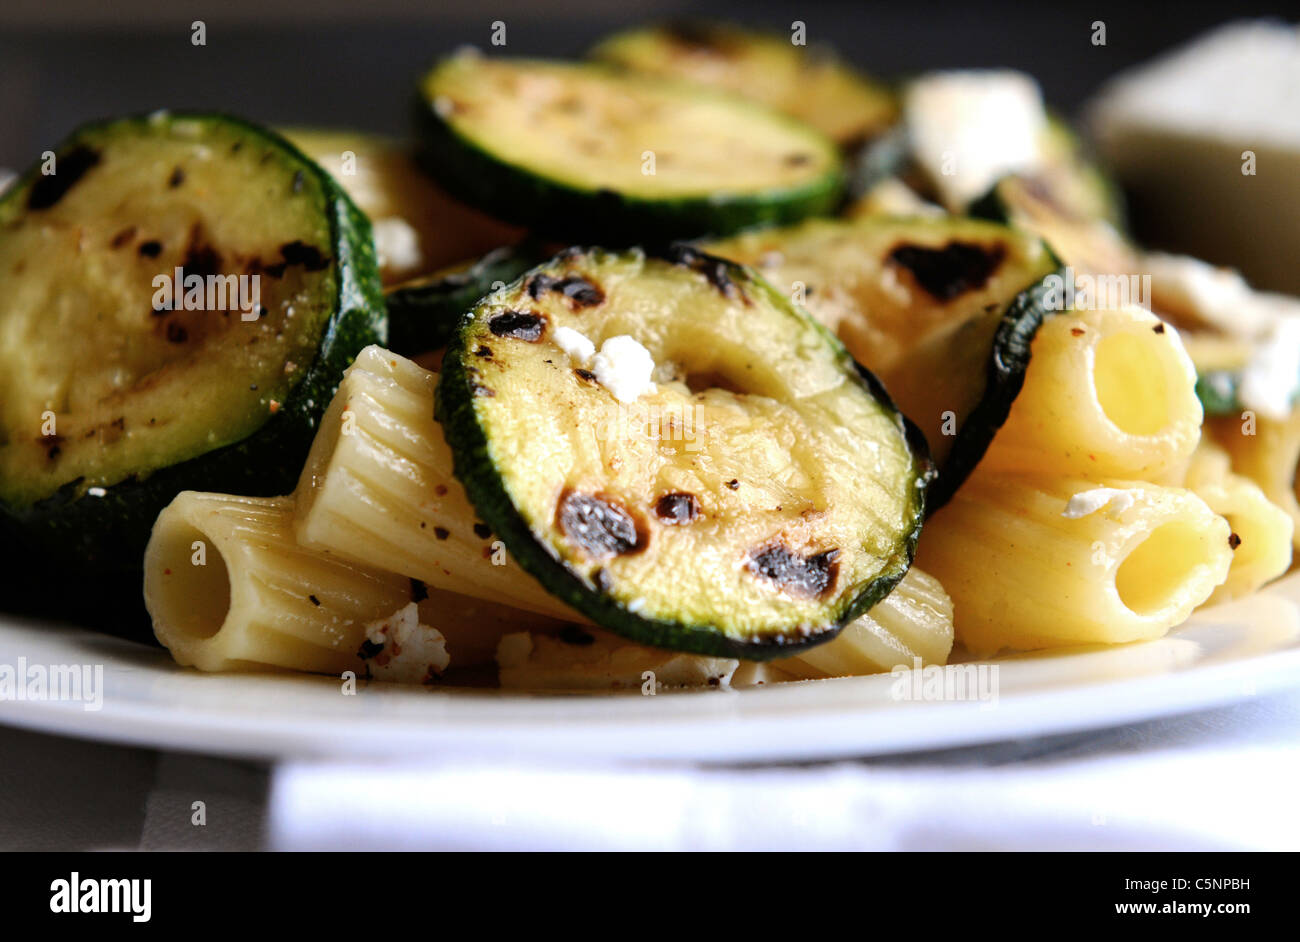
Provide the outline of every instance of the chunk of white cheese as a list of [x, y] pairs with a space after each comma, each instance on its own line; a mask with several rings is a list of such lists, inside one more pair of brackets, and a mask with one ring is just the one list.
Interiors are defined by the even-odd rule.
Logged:
[[434, 628], [420, 623], [417, 604], [412, 602], [388, 617], [365, 625], [365, 643], [360, 650], [367, 678], [411, 684], [430, 683], [449, 666], [450, 660], [443, 635]]
[[1300, 317], [1292, 316], [1277, 319], [1268, 339], [1256, 346], [1242, 376], [1238, 394], [1244, 407], [1270, 419], [1285, 420], [1289, 414], [1300, 383]]
[[904, 122], [916, 159], [937, 187], [947, 208], [957, 211], [987, 191], [1004, 174], [1036, 168], [1042, 158], [1042, 138], [1048, 121], [1038, 85], [1029, 75], [1009, 70], [936, 71], [911, 82], [904, 95]]
[[422, 267], [423, 259], [418, 232], [401, 217], [388, 217], [376, 220], [372, 223], [378, 263], [381, 268], [395, 273], [408, 273], [417, 271]]
[[1300, 107], [1296, 106], [1300, 79], [1300, 27], [1277, 20], [1231, 22], [1151, 62], [1125, 72], [1108, 82], [1088, 109], [1088, 123], [1111, 172], [1138, 196], [1145, 238], [1152, 243], [1176, 245], [1195, 255], [1238, 267], [1253, 285], [1300, 294], [1300, 233], [1294, 221], [1300, 213]]
[[1300, 28], [1274, 20], [1231, 22], [1151, 62], [1108, 82], [1094, 108], [1104, 133], [1114, 121], [1149, 124], [1234, 141], [1264, 140], [1291, 145], [1300, 144], [1300, 113], [1295, 96], [1300, 84]]
[[592, 360], [592, 370], [598, 382], [603, 386], [621, 403], [631, 404], [644, 394], [655, 392], [657, 388], [652, 378], [655, 370], [655, 363], [649, 351], [633, 337], [626, 335], [618, 335], [605, 340]]
[[551, 334], [553, 340], [569, 358], [579, 366], [586, 366], [595, 354], [595, 347], [593, 342], [578, 330], [565, 326], [558, 326]]
[[1118, 489], [1106, 487], [1100, 487], [1072, 494], [1061, 515], [1070, 519], [1077, 519], [1090, 515], [1108, 507], [1111, 513], [1117, 515], [1126, 512], [1141, 495], [1141, 491], [1129, 489]]

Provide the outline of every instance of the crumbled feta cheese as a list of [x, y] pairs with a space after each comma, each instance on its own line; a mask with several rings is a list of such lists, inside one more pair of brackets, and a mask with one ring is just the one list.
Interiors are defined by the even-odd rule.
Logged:
[[407, 272], [418, 270], [423, 263], [418, 232], [406, 221], [398, 217], [386, 217], [373, 222], [373, 231], [378, 262], [381, 267], [392, 271]]
[[105, 488], [95, 486], [97, 487], [91, 487], [87, 489], [87, 495], [93, 497], [102, 497], [106, 496], [107, 492]]
[[657, 387], [652, 380], [655, 366], [652, 356], [647, 349], [631, 336], [621, 335], [606, 339], [592, 361], [592, 370], [598, 382], [607, 389], [621, 403], [628, 404], [635, 402], [643, 394], [655, 392]]
[[1255, 348], [1243, 373], [1239, 389], [1240, 400], [1246, 408], [1268, 418], [1282, 420], [1288, 416], [1300, 382], [1300, 317], [1279, 318], [1268, 339]]
[[1041, 141], [1046, 125], [1046, 114], [1037, 82], [1025, 74], [1007, 70], [935, 72], [921, 77], [909, 85], [904, 98], [904, 122], [915, 154], [951, 209], [961, 208], [985, 192], [1003, 175], [1036, 167], [1042, 158]]
[[17, 179], [17, 174], [6, 168], [0, 167], [0, 195], [4, 192], [12, 182]]
[[1061, 515], [1070, 519], [1076, 519], [1084, 517], [1108, 507], [1112, 514], [1122, 514], [1132, 506], [1141, 492], [1137, 490], [1100, 487], [1077, 493], [1071, 497]]
[[584, 366], [590, 362], [596, 351], [593, 342], [578, 330], [564, 326], [560, 326], [553, 331], [551, 336], [554, 342], [568, 355], [571, 360], [580, 366]]
[[450, 660], [443, 635], [434, 628], [420, 623], [417, 604], [412, 602], [385, 619], [378, 620], [365, 626], [365, 640], [358, 652], [364, 663], [367, 678], [404, 683], [430, 683], [449, 666]]

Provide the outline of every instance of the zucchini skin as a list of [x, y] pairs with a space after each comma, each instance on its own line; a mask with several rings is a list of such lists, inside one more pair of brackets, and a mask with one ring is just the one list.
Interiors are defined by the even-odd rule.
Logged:
[[[974, 470], [986, 452], [998, 430], [1006, 421], [1012, 406], [1022, 387], [1031, 356], [1031, 343], [1046, 318], [1056, 313], [1047, 306], [1046, 299], [1052, 290], [1046, 281], [1052, 274], [1016, 295], [1001, 317], [987, 364], [985, 392], [980, 401], [961, 424], [952, 447], [937, 479], [929, 489], [927, 514], [932, 514], [945, 504]], [[1055, 275], [1064, 277], [1063, 270], [1059, 268]]]
[[[329, 200], [329, 221], [338, 274], [334, 314], [323, 328], [315, 357], [276, 413], [246, 438], [144, 476], [129, 478], [104, 489], [104, 496], [77, 495], [77, 482], [71, 482], [49, 497], [19, 508], [0, 502], [0, 515], [13, 538], [38, 554], [43, 563], [69, 566], [74, 571], [92, 569], [125, 573], [140, 572], [144, 550], [157, 515], [180, 492], [187, 489], [217, 491], [255, 496], [274, 496], [292, 492], [319, 422], [347, 366], [366, 345], [387, 342], [387, 323], [370, 222], [326, 172], [279, 135], [243, 119], [223, 114], [172, 112], [174, 118], [229, 124], [300, 160], [302, 173], [316, 175]], [[111, 120], [80, 127], [55, 148], [61, 154], [85, 131], [120, 123]], [[7, 191], [7, 198], [25, 191], [24, 183], [40, 171], [35, 165]], [[147, 116], [124, 120], [145, 122]]]
[[389, 349], [408, 357], [445, 347], [452, 338], [463, 316], [499, 281], [508, 284], [539, 263], [543, 259], [537, 247], [526, 244], [515, 247], [504, 247], [490, 252], [465, 269], [439, 276], [435, 275], [396, 285], [385, 293], [385, 302], [388, 313]]
[[[676, 240], [733, 233], [749, 227], [790, 224], [811, 216], [832, 214], [842, 204], [847, 177], [842, 166], [805, 188], [714, 199], [707, 195], [649, 200], [606, 190], [584, 189], [546, 178], [496, 157], [459, 133], [417, 89], [413, 109], [418, 162], [447, 192], [499, 219], [528, 227], [531, 231], [565, 242], [597, 243], [612, 247], [649, 244], [664, 245]], [[750, 102], [738, 101], [740, 108], [759, 108]]]
[[1236, 415], [1247, 408], [1240, 398], [1241, 372], [1233, 370], [1210, 370], [1198, 374], [1195, 391], [1207, 417]]
[[[453, 473], [461, 482], [472, 505], [510, 552], [514, 560], [550, 593], [605, 628], [638, 643], [685, 652], [760, 661], [789, 656], [833, 639], [848, 624], [889, 594], [910, 568], [926, 514], [927, 489], [935, 475], [924, 436], [897, 408], [878, 379], [851, 357], [838, 339], [797, 306], [793, 309], [836, 347], [845, 371], [893, 416], [913, 455], [914, 497], [907, 511], [906, 529], [887, 568], [847, 604], [831, 626], [802, 641], [738, 641], [712, 626], [648, 617], [633, 612], [577, 576], [534, 537], [531, 528], [507, 492], [492, 460], [489, 443], [474, 410], [476, 384], [466, 366], [471, 353], [466, 344], [468, 330], [459, 330], [445, 356], [435, 398], [435, 417], [441, 424], [453, 454]], [[680, 247], [699, 257], [724, 266], [733, 280], [786, 303], [786, 297], [748, 268], [692, 248]], [[647, 251], [647, 256], [672, 259], [676, 246], [660, 252]], [[525, 273], [509, 290], [549, 265], [549, 261]], [[578, 253], [601, 252], [601, 248], [587, 247], [565, 250]]]

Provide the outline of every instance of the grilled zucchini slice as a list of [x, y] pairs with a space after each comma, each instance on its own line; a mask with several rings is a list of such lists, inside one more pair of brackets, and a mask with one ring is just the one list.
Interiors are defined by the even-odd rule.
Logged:
[[[385, 339], [384, 314], [368, 222], [325, 172], [280, 137], [242, 121], [216, 115], [159, 113], [82, 127], [56, 148], [53, 175], [33, 166], [0, 200], [0, 505], [27, 545], [103, 567], [137, 569], [156, 514], [182, 489], [270, 495], [291, 491], [320, 416], [357, 350]], [[180, 305], [168, 285], [177, 286], [178, 268], [185, 288]]]
[[730, 233], [750, 225], [789, 222], [834, 209], [842, 194], [842, 164], [834, 144], [818, 132], [759, 105], [687, 84], [667, 82], [598, 65], [519, 60], [491, 60], [464, 52], [441, 62], [422, 80], [418, 114], [426, 167], [452, 193], [500, 218], [525, 224], [537, 232], [571, 241], [589, 240], [623, 244], [661, 242], [675, 238]]
[[849, 152], [878, 137], [898, 119], [898, 103], [892, 91], [844, 64], [829, 49], [794, 45], [788, 36], [748, 30], [729, 24], [698, 22], [671, 22], [616, 34], [602, 41], [590, 52], [593, 58], [649, 75], [690, 80], [716, 87], [761, 103], [812, 126], [834, 140], [843, 149]]
[[418, 165], [408, 145], [382, 136], [347, 130], [292, 128], [283, 131], [284, 136], [330, 173], [372, 222], [382, 278], [386, 286], [423, 276], [520, 240], [525, 235], [520, 229], [498, 221], [458, 201], [435, 185]]
[[836, 334], [861, 364], [879, 375], [904, 413], [924, 431], [940, 473], [927, 501], [931, 508], [941, 505], [973, 469], [1004, 420], [1021, 385], [1028, 358], [1028, 344], [1046, 312], [1046, 277], [1058, 268], [1053, 255], [1038, 238], [993, 223], [959, 218], [909, 218], [866, 217], [855, 220], [811, 220], [794, 227], [756, 231], [704, 245], [707, 251], [757, 268], [778, 290], [797, 299], [826, 327]]
[[432, 275], [403, 282], [388, 289], [385, 298], [389, 319], [389, 349], [408, 357], [445, 347], [465, 313], [496, 286], [508, 284], [543, 260], [535, 246], [529, 244], [496, 249], [479, 258], [450, 267]]
[[484, 299], [467, 318], [444, 361], [436, 405], [455, 459], [455, 472], [481, 516], [523, 566], [553, 593], [600, 625], [639, 643], [716, 656], [767, 659], [823, 642], [889, 592], [908, 568], [921, 520], [929, 467], [922, 444], [870, 374], [861, 373], [840, 344], [779, 292], [748, 270], [682, 246], [658, 258], [641, 251], [571, 250]]
[[1048, 244], [1061, 262], [1079, 273], [1121, 276], [1138, 273], [1142, 270], [1137, 250], [1107, 216], [1095, 214], [1098, 207], [1087, 200], [1072, 199], [1062, 193], [1070, 187], [1049, 175], [1012, 174], [1000, 179], [991, 190], [968, 207], [970, 215], [1008, 224], [1036, 235]]

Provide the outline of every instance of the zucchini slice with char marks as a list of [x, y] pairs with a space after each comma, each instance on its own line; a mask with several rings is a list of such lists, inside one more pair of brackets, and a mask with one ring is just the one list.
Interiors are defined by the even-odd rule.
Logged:
[[756, 267], [779, 291], [793, 296], [838, 337], [861, 364], [879, 375], [904, 413], [924, 431], [940, 473], [927, 501], [932, 509], [942, 504], [969, 474], [1004, 421], [1021, 384], [1028, 359], [1028, 344], [1044, 315], [1045, 278], [1056, 270], [1056, 260], [1040, 240], [1000, 225], [961, 218], [901, 218], [867, 217], [856, 220], [811, 220], [792, 228], [755, 231], [703, 246], [708, 252]]
[[377, 253], [385, 286], [438, 270], [522, 239], [524, 231], [493, 219], [453, 198], [436, 186], [420, 168], [407, 144], [384, 137], [353, 131], [293, 128], [280, 132], [330, 174], [372, 221]]
[[590, 53], [596, 59], [656, 77], [685, 79], [716, 87], [772, 107], [821, 131], [848, 152], [878, 137], [898, 119], [898, 105], [893, 92], [841, 62], [828, 48], [793, 45], [789, 36], [749, 30], [730, 24], [682, 21], [622, 32], [602, 40]]
[[389, 349], [407, 357], [434, 351], [447, 345], [464, 315], [482, 298], [497, 286], [508, 284], [544, 259], [535, 245], [497, 248], [480, 258], [449, 267], [437, 273], [397, 284], [386, 290], [385, 297], [389, 320]]
[[357, 350], [385, 339], [384, 315], [368, 222], [325, 172], [278, 136], [231, 117], [161, 113], [82, 127], [56, 148], [53, 175], [33, 166], [0, 200], [0, 509], [25, 540], [62, 558], [136, 570], [158, 511], [183, 489], [269, 495], [291, 491], [317, 422]]
[[872, 377], [859, 369], [838, 342], [787, 299], [747, 269], [682, 246], [656, 258], [641, 251], [569, 250], [478, 304], [447, 354], [438, 392], [438, 411], [454, 455], [456, 472], [478, 512], [521, 564], [553, 593], [604, 627], [644, 644], [717, 656], [767, 659], [826, 641], [890, 591], [910, 565], [930, 471], [923, 444]]
[[982, 197], [976, 200], [969, 208], [970, 215], [1010, 225], [1036, 235], [1048, 244], [1061, 262], [1081, 274], [1125, 277], [1142, 272], [1138, 251], [1109, 219], [1062, 195], [1060, 186], [1041, 176], [1013, 174], [1002, 178]]
[[729, 233], [748, 226], [789, 222], [835, 209], [842, 195], [842, 165], [834, 144], [816, 131], [760, 105], [690, 84], [669, 82], [598, 65], [519, 60], [493, 60], [463, 52], [440, 63], [422, 80], [418, 112], [426, 168], [452, 193], [500, 218], [525, 224], [537, 232], [563, 239], [590, 239], [622, 244], [664, 242], [675, 238]]

